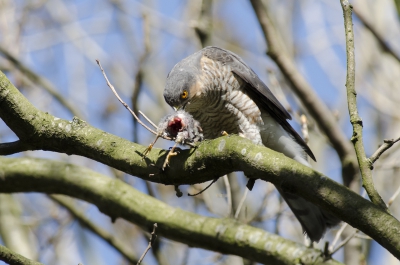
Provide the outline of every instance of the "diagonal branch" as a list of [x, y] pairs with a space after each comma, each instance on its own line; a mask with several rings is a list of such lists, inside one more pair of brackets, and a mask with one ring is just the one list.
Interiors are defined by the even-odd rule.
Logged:
[[352, 20], [352, 7], [348, 1], [349, 0], [340, 0], [344, 15], [344, 22], [346, 41], [347, 69], [346, 83], [348, 106], [350, 118], [350, 121], [353, 127], [353, 134], [351, 140], [353, 142], [357, 157], [362, 177], [363, 185], [369, 197], [373, 203], [385, 209], [388, 209], [386, 205], [379, 194], [376, 190], [373, 183], [372, 174], [369, 160], [366, 156], [363, 143], [362, 131], [363, 127], [362, 120], [358, 113], [357, 106], [355, 84], [355, 64], [354, 41], [354, 36]]
[[370, 167], [372, 171], [373, 168], [373, 164], [379, 159], [381, 155], [397, 142], [400, 141], [400, 137], [396, 139], [384, 139], [383, 143], [374, 153], [369, 159]]
[[359, 19], [366, 29], [368, 29], [378, 42], [382, 49], [389, 54], [396, 60], [400, 63], [400, 57], [389, 45], [383, 38], [381, 35], [372, 23], [363, 15], [359, 12], [357, 8], [353, 8], [353, 12]]

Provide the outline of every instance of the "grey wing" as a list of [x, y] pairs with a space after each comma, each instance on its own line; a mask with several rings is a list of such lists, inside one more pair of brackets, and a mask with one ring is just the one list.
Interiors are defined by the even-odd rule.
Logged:
[[224, 64], [229, 64], [232, 70], [232, 72], [241, 78], [247, 83], [246, 90], [250, 97], [253, 98], [257, 105], [268, 111], [268, 112], [288, 133], [292, 135], [295, 140], [315, 162], [316, 159], [312, 152], [305, 142], [286, 120], [291, 119], [291, 116], [272, 93], [269, 88], [265, 85], [254, 71], [237, 55], [227, 50], [217, 47], [210, 46], [203, 49], [203, 55], [213, 60], [219, 61]]

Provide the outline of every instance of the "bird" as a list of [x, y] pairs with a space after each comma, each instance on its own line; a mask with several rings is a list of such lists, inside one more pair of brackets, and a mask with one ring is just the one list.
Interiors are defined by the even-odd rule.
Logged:
[[[208, 46], [183, 59], [172, 68], [167, 77], [163, 95], [166, 102], [176, 110], [183, 109], [192, 115], [194, 119], [200, 122], [205, 139], [213, 139], [221, 136], [222, 131], [232, 134], [237, 134], [250, 140], [257, 145], [263, 145], [284, 155], [306, 166], [311, 167], [307, 159], [307, 155], [316, 160], [311, 150], [301, 137], [288, 122], [291, 116], [260, 78], [239, 56], [228, 50], [213, 46]], [[323, 236], [327, 229], [338, 224], [340, 220], [333, 215], [311, 203], [303, 198], [276, 187], [300, 223], [304, 231], [312, 242], [318, 242]], [[247, 186], [251, 189], [252, 184]]]

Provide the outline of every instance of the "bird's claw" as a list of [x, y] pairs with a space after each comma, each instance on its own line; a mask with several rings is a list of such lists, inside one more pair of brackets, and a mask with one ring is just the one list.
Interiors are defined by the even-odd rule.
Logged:
[[149, 145], [145, 150], [143, 153], [142, 159], [146, 158], [147, 154], [149, 154], [153, 147], [156, 142], [160, 136], [161, 135], [157, 135], [157, 136], [154, 141], [150, 144]]
[[179, 152], [174, 152], [173, 149], [168, 153], [163, 165], [162, 170], [164, 171], [167, 166], [169, 166], [169, 163], [170, 159], [172, 156], [176, 156], [178, 153]]
[[223, 136], [228, 136], [229, 135], [226, 131], [222, 131], [221, 134]]
[[145, 150], [143, 153], [142, 159], [146, 158], [147, 154], [149, 154], [153, 147], [153, 144], [150, 144]]

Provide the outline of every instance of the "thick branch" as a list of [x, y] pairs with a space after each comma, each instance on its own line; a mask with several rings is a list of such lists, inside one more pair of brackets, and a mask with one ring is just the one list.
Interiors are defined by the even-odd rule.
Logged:
[[293, 90], [302, 102], [304, 106], [311, 115], [316, 121], [321, 131], [323, 131], [338, 154], [342, 164], [342, 175], [345, 185], [348, 186], [358, 173], [358, 169], [357, 162], [354, 155], [354, 151], [350, 143], [344, 134], [340, 129], [333, 114], [321, 100], [298, 70], [293, 61], [289, 56], [281, 42], [281, 38], [275, 28], [261, 0], [250, 0], [264, 34], [268, 47], [267, 53], [280, 69], [282, 73], [290, 84]]
[[385, 209], [388, 209], [386, 205], [375, 188], [373, 182], [369, 159], [366, 156], [363, 143], [362, 130], [363, 126], [362, 121], [358, 113], [357, 106], [355, 84], [355, 64], [354, 41], [354, 36], [352, 20], [352, 7], [347, 0], [341, 0], [341, 3], [344, 15], [344, 22], [346, 41], [347, 69], [346, 83], [348, 104], [350, 119], [350, 121], [353, 127], [353, 134], [351, 139], [354, 145], [362, 177], [363, 185], [369, 197], [373, 203]]
[[198, 247], [228, 254], [238, 255], [257, 262], [271, 264], [340, 264], [333, 260], [324, 262], [319, 250], [309, 248], [301, 244], [295, 243], [257, 228], [241, 224], [232, 219], [221, 219], [205, 217], [176, 208], [171, 207], [164, 203], [140, 192], [120, 180], [110, 178], [85, 168], [61, 162], [57, 162], [43, 159], [21, 158], [8, 158], [0, 157], [0, 170], [3, 174], [3, 178], [0, 178], [0, 192], [32, 192], [59, 193], [85, 200], [96, 205], [100, 211], [108, 215], [113, 219], [122, 218], [140, 226], [149, 232], [154, 223], [158, 223], [157, 234], [161, 236], [187, 244], [193, 247]]
[[11, 265], [42, 265], [44, 264], [34, 261], [30, 260], [16, 253], [1, 245], [0, 246], [0, 260], [1, 260]]
[[[397, 234], [400, 229], [400, 223], [389, 214], [353, 192], [323, 175], [284, 156], [265, 147], [252, 144], [249, 140], [236, 136], [229, 136], [201, 143], [197, 148], [181, 151], [179, 155], [171, 159], [170, 166], [164, 171], [160, 170], [168, 151], [157, 149], [153, 149], [146, 159], [142, 159], [142, 152], [147, 148], [97, 129], [78, 119], [71, 121], [63, 120], [37, 110], [19, 92], [4, 76], [0, 74], [0, 116], [15, 133], [24, 141], [29, 142], [33, 149], [49, 150], [63, 153], [80, 155], [87, 157], [143, 179], [168, 185], [177, 185], [201, 183], [234, 171], [243, 171], [245, 175], [271, 182], [285, 191], [301, 196], [320, 207], [328, 210], [354, 227], [359, 229], [373, 238], [397, 257], [400, 258], [400, 239]], [[30, 188], [35, 182], [27, 181], [19, 181], [17, 185], [6, 185], [8, 180], [6, 176], [0, 186], [0, 190], [4, 192], [16, 192], [15, 188], [20, 187]], [[119, 190], [107, 186], [109, 192], [119, 194]], [[45, 189], [53, 185], [40, 185], [39, 189]], [[10, 163], [0, 163], [2, 167], [7, 167]], [[119, 216], [119, 210], [113, 214]], [[151, 223], [160, 223], [157, 219]], [[26, 173], [31, 172], [28, 166]], [[50, 166], [42, 166], [44, 170]], [[77, 198], [85, 198], [77, 194]], [[77, 181], [76, 185], [83, 184]]]

